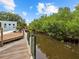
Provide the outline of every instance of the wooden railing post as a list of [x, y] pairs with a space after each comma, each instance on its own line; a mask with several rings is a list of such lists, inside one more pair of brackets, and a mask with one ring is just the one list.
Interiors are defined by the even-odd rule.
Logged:
[[36, 34], [34, 29], [31, 34], [31, 47], [33, 58], [36, 59]]
[[31, 51], [33, 58], [34, 59], [36, 59], [36, 35], [35, 30], [30, 31], [32, 32], [28, 31], [27, 34], [27, 38], [29, 46], [30, 44]]
[[23, 28], [23, 39], [25, 35], [25, 30]]
[[1, 41], [0, 45], [2, 48], [3, 44], [3, 28], [1, 28]]
[[27, 37], [28, 43], [30, 46], [30, 31], [27, 31]]

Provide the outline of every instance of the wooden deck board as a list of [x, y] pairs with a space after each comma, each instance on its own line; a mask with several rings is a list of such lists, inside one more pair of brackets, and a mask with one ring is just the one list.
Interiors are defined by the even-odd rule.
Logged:
[[[24, 39], [23, 39], [16, 41], [13, 42], [5, 45], [2, 47], [0, 47], [0, 59], [31, 59], [32, 55], [31, 54], [30, 48], [27, 41], [27, 37], [26, 36], [28, 35], [25, 35]], [[2, 50], [1, 51], [1, 49], [2, 49]]]
[[[10, 41], [18, 39], [23, 37], [23, 33], [19, 32], [14, 32], [10, 33], [3, 35], [3, 41], [4, 43]], [[0, 42], [1, 40], [1, 35], [0, 37]]]

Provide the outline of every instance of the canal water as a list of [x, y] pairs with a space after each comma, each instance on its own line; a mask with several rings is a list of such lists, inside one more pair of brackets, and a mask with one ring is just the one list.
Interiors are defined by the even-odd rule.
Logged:
[[38, 34], [37, 37], [36, 41], [37, 45], [36, 50], [36, 59], [79, 59], [79, 45], [70, 44], [66, 44], [62, 42], [61, 42], [49, 37], [49, 36], [42, 34]]

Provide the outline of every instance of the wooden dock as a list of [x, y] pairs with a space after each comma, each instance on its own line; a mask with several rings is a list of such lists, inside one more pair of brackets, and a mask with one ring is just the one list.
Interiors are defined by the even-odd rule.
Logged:
[[[33, 59], [32, 56], [31, 52], [30, 47], [28, 44], [27, 39], [27, 33], [25, 33], [25, 35], [23, 39], [16, 41], [10, 43], [5, 45], [2, 47], [0, 47], [0, 59]], [[14, 38], [15, 37], [18, 35], [15, 35], [13, 33], [13, 35], [11, 34], [7, 35], [9, 36], [5, 36], [4, 41], [6, 37], [7, 39], [10, 38], [12, 38], [13, 36], [14, 35]], [[22, 35], [23, 34], [17, 33], [15, 34], [18, 34]], [[11, 36], [12, 36], [12, 37], [11, 37]]]
[[[4, 34], [3, 37], [3, 43], [9, 42], [15, 40], [23, 38], [23, 33], [21, 32], [10, 32], [12, 33]], [[0, 37], [0, 42], [1, 40], [1, 35]]]

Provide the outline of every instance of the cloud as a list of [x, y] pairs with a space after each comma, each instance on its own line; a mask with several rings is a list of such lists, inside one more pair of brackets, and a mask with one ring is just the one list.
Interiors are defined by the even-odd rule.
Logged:
[[30, 6], [30, 9], [34, 8], [32, 7], [34, 6]]
[[14, 11], [16, 6], [14, 2], [14, 0], [0, 0], [0, 4], [4, 5], [4, 8], [7, 10]]
[[44, 3], [38, 3], [38, 4], [37, 8], [39, 13], [43, 13], [43, 9], [45, 9], [45, 7]]
[[27, 16], [28, 16], [27, 13], [28, 12], [22, 11], [19, 15], [24, 19], [28, 26], [31, 21], [29, 20]]
[[22, 14], [25, 18], [27, 15], [28, 14], [24, 11], [23, 10]]
[[38, 3], [37, 7], [38, 13], [39, 14], [45, 14], [49, 15], [53, 13], [57, 13], [58, 11], [58, 7], [55, 6], [50, 3]]

